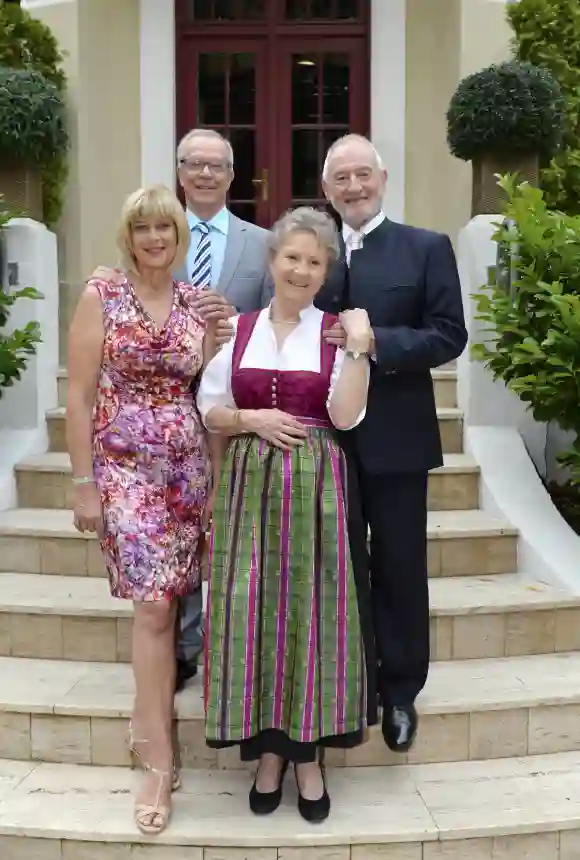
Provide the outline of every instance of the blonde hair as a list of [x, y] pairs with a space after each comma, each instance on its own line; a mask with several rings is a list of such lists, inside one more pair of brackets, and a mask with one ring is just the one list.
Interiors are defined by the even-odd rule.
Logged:
[[170, 189], [163, 185], [156, 185], [139, 189], [128, 196], [123, 206], [117, 236], [117, 245], [121, 254], [123, 266], [129, 270], [135, 270], [135, 257], [133, 251], [132, 234], [135, 223], [142, 219], [162, 218], [172, 220], [175, 228], [177, 246], [175, 256], [171, 264], [172, 268], [179, 268], [184, 264], [190, 244], [191, 234], [188, 222], [183, 208], [178, 198]]

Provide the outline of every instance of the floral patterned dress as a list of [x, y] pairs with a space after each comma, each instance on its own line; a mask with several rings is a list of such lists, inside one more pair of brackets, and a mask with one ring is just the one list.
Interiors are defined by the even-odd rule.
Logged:
[[113, 596], [140, 601], [177, 598], [193, 591], [200, 579], [199, 543], [202, 514], [206, 503], [211, 470], [205, 434], [190, 386], [202, 367], [203, 320], [189, 306], [197, 291], [187, 283], [175, 282], [171, 313], [161, 329], [145, 311], [129, 281], [117, 285], [93, 279], [90, 284], [98, 290], [102, 301], [105, 339], [93, 424], [93, 457], [95, 474], [102, 498], [105, 531], [101, 544]]

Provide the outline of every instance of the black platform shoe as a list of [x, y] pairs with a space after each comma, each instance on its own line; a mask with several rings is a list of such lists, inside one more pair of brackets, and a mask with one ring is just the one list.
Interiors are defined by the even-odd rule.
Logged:
[[249, 793], [249, 805], [252, 812], [257, 815], [267, 815], [273, 813], [279, 807], [282, 797], [283, 783], [289, 762], [284, 761], [281, 769], [278, 788], [271, 792], [263, 793], [258, 791], [256, 787], [256, 779]]
[[298, 810], [303, 819], [310, 823], [321, 823], [327, 819], [329, 815], [331, 804], [330, 797], [327, 790], [325, 772], [323, 761], [319, 761], [319, 765], [322, 777], [324, 789], [322, 796], [315, 800], [310, 800], [303, 797], [300, 791], [295, 764], [295, 773], [298, 792]]

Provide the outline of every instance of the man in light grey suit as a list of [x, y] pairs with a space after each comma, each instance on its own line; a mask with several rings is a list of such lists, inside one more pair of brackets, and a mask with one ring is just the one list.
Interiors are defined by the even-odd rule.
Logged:
[[[235, 216], [226, 208], [226, 197], [234, 176], [234, 155], [230, 143], [214, 130], [194, 129], [184, 136], [177, 148], [178, 177], [186, 198], [186, 212], [192, 235], [192, 239], [185, 269], [176, 273], [177, 277], [204, 289], [203, 296], [193, 305], [203, 317], [210, 318], [215, 313], [222, 315], [224, 299], [233, 308], [232, 312], [248, 312], [266, 306], [271, 298], [268, 263], [268, 231]], [[181, 600], [178, 624], [176, 691], [182, 690], [188, 679], [197, 675], [197, 664], [202, 648], [202, 587], [197, 591]]]
[[[177, 148], [178, 178], [186, 199], [186, 212], [192, 233], [192, 240], [185, 268], [175, 274], [181, 279], [210, 290], [210, 294], [199, 300], [198, 306], [200, 310], [212, 305], [212, 291], [216, 292], [240, 313], [264, 307], [270, 300], [267, 241], [268, 231], [251, 223], [244, 221], [228, 211], [226, 204], [227, 193], [234, 177], [234, 155], [230, 143], [218, 133], [209, 129], [194, 129], [183, 137]], [[206, 235], [209, 239], [211, 262], [209, 269], [195, 266], [199, 248]]]

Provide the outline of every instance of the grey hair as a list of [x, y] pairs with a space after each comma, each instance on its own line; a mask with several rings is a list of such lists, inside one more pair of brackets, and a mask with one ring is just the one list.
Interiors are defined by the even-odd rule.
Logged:
[[269, 238], [269, 248], [274, 255], [290, 234], [301, 232], [311, 233], [317, 240], [321, 246], [327, 250], [329, 257], [332, 261], [338, 259], [340, 251], [338, 231], [334, 221], [326, 212], [307, 206], [302, 206], [288, 211], [281, 216], [273, 226]]
[[334, 141], [328, 149], [325, 159], [322, 172], [322, 179], [326, 181], [328, 176], [330, 162], [337, 149], [346, 144], [353, 142], [366, 143], [372, 152], [378, 169], [382, 170], [384, 167], [382, 159], [376, 148], [369, 139], [362, 135], [352, 133], [348, 133]]
[[232, 146], [228, 139], [218, 132], [209, 128], [194, 128], [185, 134], [178, 143], [177, 150], [177, 160], [179, 164], [183, 156], [183, 152], [190, 143], [197, 138], [205, 137], [219, 140], [225, 145], [228, 155], [228, 160], [229, 166], [233, 168], [234, 162], [234, 155]]

